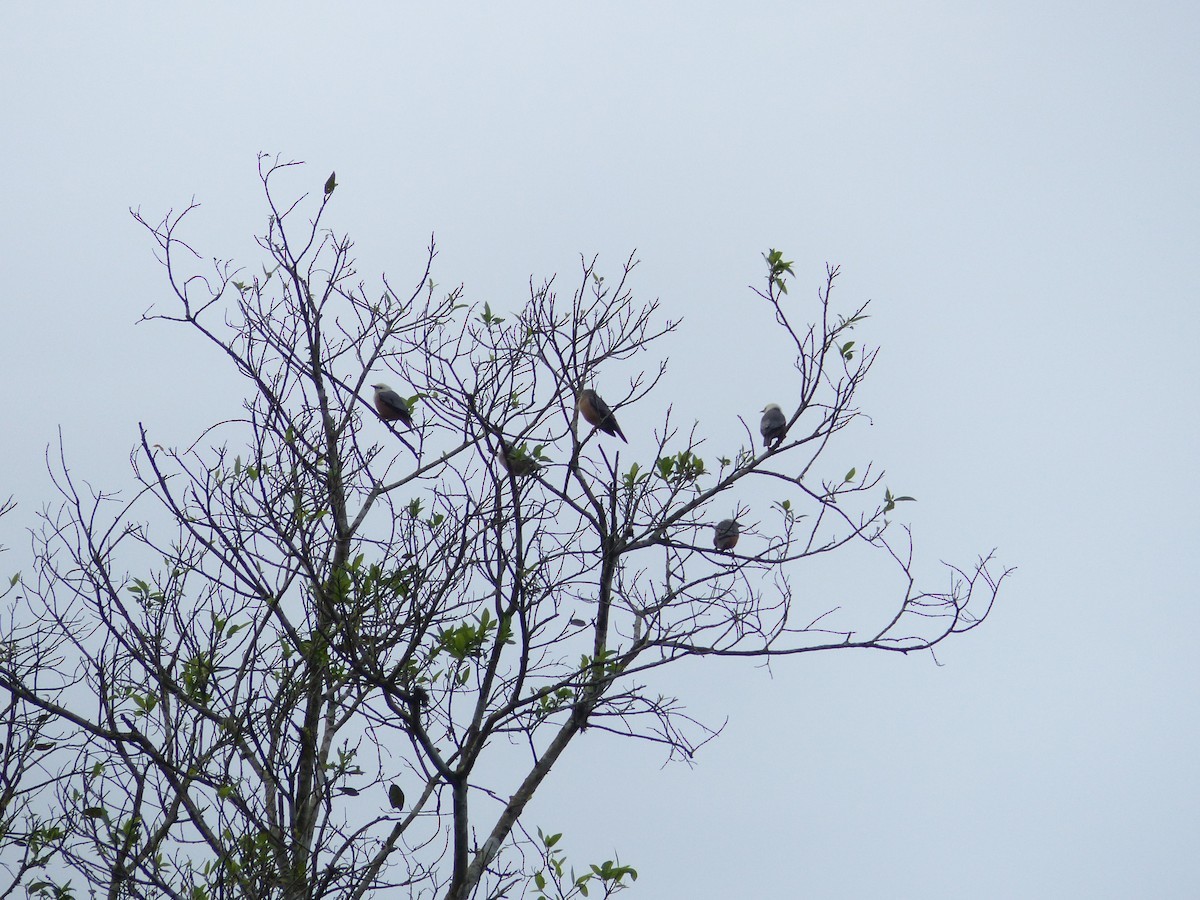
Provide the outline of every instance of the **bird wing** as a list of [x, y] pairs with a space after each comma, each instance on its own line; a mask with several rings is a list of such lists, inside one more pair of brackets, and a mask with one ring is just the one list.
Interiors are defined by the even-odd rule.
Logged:
[[379, 401], [405, 418], [410, 417], [410, 411], [406, 401], [393, 390], [388, 389], [379, 391]]
[[589, 394], [588, 398], [593, 408], [594, 413], [601, 422], [607, 419], [611, 419], [613, 416], [612, 410], [598, 393], [593, 391]]
[[761, 432], [765, 435], [778, 431], [786, 425], [786, 419], [781, 410], [777, 409], [771, 409], [764, 414], [760, 425]]
[[593, 392], [592, 398], [596, 412], [600, 420], [598, 427], [609, 434], [619, 436], [623, 441], [628, 442], [619, 425], [612, 410], [600, 396]]

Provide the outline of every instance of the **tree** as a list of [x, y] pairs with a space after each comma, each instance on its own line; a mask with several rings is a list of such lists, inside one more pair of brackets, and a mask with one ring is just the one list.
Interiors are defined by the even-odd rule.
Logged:
[[[865, 303], [840, 316], [832, 300], [838, 269], [831, 266], [815, 306], [790, 301], [791, 262], [772, 249], [758, 296], [795, 347], [795, 381], [788, 391], [786, 434], [757, 451], [753, 432], [731, 458], [702, 459], [698, 424], [681, 431], [670, 420], [626, 449], [577, 414], [576, 394], [597, 387], [617, 413], [650, 399], [666, 368], [657, 362], [623, 386], [604, 376], [614, 361], [647, 359], [678, 327], [632, 295], [633, 256], [611, 280], [585, 259], [567, 300], [549, 279], [512, 315], [465, 302], [463, 287], [440, 292], [432, 279], [434, 244], [412, 291], [358, 281], [350, 242], [321, 225], [337, 185], [281, 203], [280, 180], [303, 169], [263, 157], [258, 168], [270, 217], [258, 241], [267, 261], [256, 275], [219, 260], [207, 268], [182, 235], [194, 205], [153, 222], [133, 213], [154, 239], [172, 294], [144, 320], [192, 329], [246, 380], [244, 410], [183, 450], [160, 446], [144, 425], [131, 460], [140, 487], [131, 500], [82, 490], [61, 450], [53, 466], [62, 505], [44, 514], [35, 542], [33, 577], [20, 581], [0, 665], [8, 712], [39, 729], [3, 800], [7, 871], [34, 893], [69, 895], [75, 878], [110, 896], [356, 898], [387, 890], [426, 897], [574, 896], [598, 886], [607, 894], [628, 885], [637, 872], [615, 860], [572, 874], [554, 834], [532, 833], [521, 814], [567, 747], [591, 729], [644, 739], [687, 759], [713, 733], [652, 689], [656, 669], [694, 655], [765, 658], [850, 648], [923, 651], [984, 621], [1007, 571], [993, 575], [990, 555], [952, 574], [945, 591], [917, 589], [908, 531], [895, 540], [888, 520], [899, 502], [873, 467], [821, 479], [818, 460], [859, 414], [854, 400], [876, 357], [849, 337], [867, 316]], [[796, 602], [792, 573], [807, 560], [855, 546], [890, 562], [899, 588], [886, 617], [842, 626]], [[481, 785], [474, 777], [491, 752], [514, 743], [525, 748], [524, 767], [511, 784]], [[755, 519], [744, 505], [713, 540], [738, 488], [765, 482], [781, 499]], [[416, 420], [376, 414], [369, 386], [387, 380]]]

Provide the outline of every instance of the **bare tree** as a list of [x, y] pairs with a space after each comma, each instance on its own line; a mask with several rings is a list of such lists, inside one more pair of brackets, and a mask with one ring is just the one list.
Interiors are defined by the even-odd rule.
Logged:
[[[55, 736], [40, 742], [39, 780], [26, 765], [0, 799], [61, 810], [34, 888], [50, 895], [74, 878], [111, 897], [359, 898], [385, 890], [417, 897], [573, 896], [589, 885], [609, 894], [637, 875], [615, 860], [570, 874], [555, 835], [531, 834], [521, 814], [569, 744], [592, 729], [643, 739], [687, 759], [714, 733], [653, 689], [655, 669], [693, 655], [772, 657], [856, 647], [911, 653], [976, 627], [988, 615], [1005, 574], [990, 571], [990, 556], [951, 574], [940, 592], [917, 587], [908, 532], [893, 540], [888, 518], [898, 501], [872, 467], [831, 480], [816, 465], [836, 436], [859, 417], [854, 398], [876, 356], [849, 339], [866, 306], [839, 315], [832, 300], [838, 269], [830, 268], [815, 305], [789, 300], [790, 262], [771, 250], [758, 296], [795, 348], [795, 377], [772, 449], [758, 449], [754, 422], [733, 458], [702, 460], [699, 426], [679, 429], [664, 408], [661, 428], [629, 449], [578, 413], [579, 392], [598, 388], [614, 415], [651, 399], [665, 369], [653, 354], [678, 326], [632, 296], [633, 257], [609, 280], [587, 259], [564, 294], [553, 280], [533, 286], [520, 311], [503, 316], [431, 281], [435, 247], [411, 290], [359, 280], [350, 242], [321, 225], [337, 185], [331, 176], [322, 195], [280, 202], [280, 182], [295, 164], [259, 159], [268, 212], [261, 274], [246, 274], [229, 261], [206, 266], [181, 233], [195, 206], [144, 224], [165, 268], [172, 299], [143, 318], [194, 330], [247, 380], [245, 408], [181, 450], [160, 446], [144, 426], [131, 459], [140, 487], [131, 500], [83, 491], [61, 451], [52, 465], [62, 498], [36, 532], [33, 575], [21, 582], [0, 667], [8, 710]], [[859, 547], [892, 565], [896, 589], [885, 616], [799, 604], [791, 580], [807, 559]], [[492, 751], [523, 747], [525, 766], [506, 784], [483, 784], [477, 774]], [[752, 515], [735, 497], [753, 479], [782, 499]], [[14, 882], [31, 883], [30, 852], [3, 857]], [[603, 377], [613, 362], [631, 360], [644, 373], [623, 384]], [[400, 396], [377, 415], [370, 386], [385, 381]]]

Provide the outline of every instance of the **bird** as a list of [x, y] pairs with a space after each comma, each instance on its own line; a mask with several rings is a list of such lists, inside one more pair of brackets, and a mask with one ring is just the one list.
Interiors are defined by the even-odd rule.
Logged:
[[541, 470], [541, 465], [526, 449], [524, 443], [516, 448], [502, 438], [497, 453], [497, 457], [504, 469], [516, 477], [521, 477], [535, 474]]
[[331, 172], [331, 173], [324, 186], [324, 194], [327, 196], [333, 192], [337, 185], [336, 178], [336, 172]]
[[405, 799], [402, 789], [396, 784], [391, 784], [388, 791], [389, 802], [392, 808], [399, 810], [403, 808]]
[[779, 405], [772, 403], [762, 409], [763, 415], [760, 424], [760, 431], [762, 435], [765, 449], [769, 451], [781, 443], [786, 432], [786, 419]]
[[740, 527], [737, 521], [733, 519], [724, 519], [714, 526], [714, 547], [721, 552], [730, 552], [737, 544], [740, 534]]
[[399, 421], [406, 427], [410, 427], [412, 423], [412, 418], [407, 402], [394, 391], [386, 383], [379, 383], [370, 386], [374, 389], [374, 404], [381, 418], [386, 421]]
[[576, 405], [579, 412], [589, 423], [607, 434], [619, 437], [624, 442], [628, 443], [611, 409], [595, 390], [585, 389], [579, 392]]

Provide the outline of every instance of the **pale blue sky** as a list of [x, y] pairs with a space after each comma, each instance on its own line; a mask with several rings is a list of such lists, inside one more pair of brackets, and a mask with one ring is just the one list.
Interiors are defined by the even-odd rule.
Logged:
[[[582, 252], [614, 271], [634, 247], [642, 261], [634, 290], [685, 320], [663, 395], [684, 419], [704, 418], [713, 452], [738, 440], [737, 412], [754, 417], [790, 364], [745, 285], [760, 278], [760, 252], [777, 246], [796, 262], [795, 294], [811, 296], [827, 260], [843, 265], [842, 296], [875, 301], [864, 340], [884, 347], [863, 399], [875, 426], [849, 435], [837, 458], [883, 463], [891, 484], [920, 499], [906, 508], [924, 572], [998, 545], [1003, 562], [1021, 567], [990, 622], [931, 659], [843, 653], [781, 661], [770, 675], [745, 664], [704, 660], [679, 669], [669, 684], [702, 719], [730, 724], [692, 768], [662, 765], [652, 748], [595, 737], [573, 747], [527, 823], [561, 831], [577, 862], [619, 854], [643, 874], [633, 897], [1182, 897], [1195, 895], [1193, 855], [1200, 838], [1198, 603], [1197, 412], [1200, 261], [1200, 8], [1188, 3], [867, 3], [743, 4], [361, 4], [353, 11], [309, 4], [116, 6], [7, 4], [0, 10], [4, 194], [0, 209], [0, 333], [4, 334], [5, 471], [23, 507], [4, 530], [4, 572], [21, 566], [22, 540], [10, 536], [50, 496], [41, 455], [60, 424], [77, 474], [102, 487], [129, 486], [128, 453], [141, 420], [165, 443], [188, 442], [209, 422], [236, 413], [242, 386], [190, 337], [133, 321], [164, 292], [163, 276], [127, 207], [155, 216], [194, 197], [203, 204], [191, 236], [205, 254], [253, 259], [251, 235], [265, 220], [254, 169], [259, 149], [306, 161], [313, 190], [336, 168], [340, 183], [330, 224], [356, 238], [360, 273], [409, 281], [432, 231], [442, 248], [435, 277], [500, 310], [517, 305], [532, 278], [572, 273]], [[651, 429], [662, 410], [650, 403], [621, 415], [627, 434]]]

